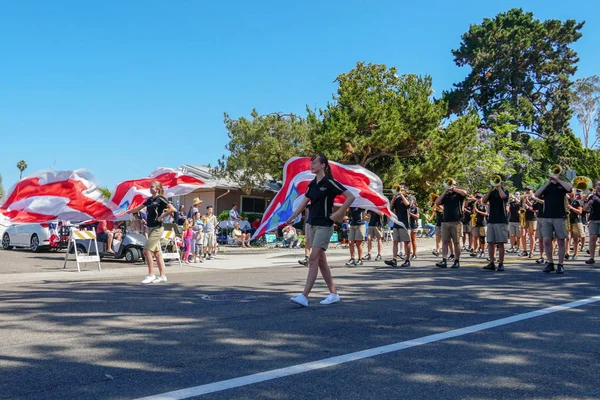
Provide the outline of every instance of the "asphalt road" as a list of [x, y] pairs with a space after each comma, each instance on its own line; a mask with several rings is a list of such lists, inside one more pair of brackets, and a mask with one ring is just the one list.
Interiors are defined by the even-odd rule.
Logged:
[[[543, 274], [533, 261], [510, 256], [504, 273], [482, 272], [483, 260], [466, 259], [459, 270], [433, 268], [436, 258], [423, 252], [409, 269], [382, 268], [380, 262], [350, 269], [332, 251], [334, 277], [343, 302], [325, 307], [317, 304], [328, 292], [320, 277], [311, 296], [309, 309], [300, 308], [287, 300], [302, 288], [307, 269], [268, 260], [268, 266], [237, 270], [213, 269], [183, 270], [170, 274], [167, 285], [139, 285], [143, 272], [121, 276], [83, 275], [65, 280], [59, 270], [45, 273], [54, 279], [30, 277], [27, 282], [0, 284], [0, 398], [39, 399], [134, 399], [288, 367], [414, 339], [600, 295], [600, 267], [591, 268], [580, 261], [567, 264], [565, 276]], [[586, 305], [356, 361], [225, 390], [198, 397], [204, 399], [383, 399], [394, 398], [427, 399], [600, 399], [600, 301]], [[250, 300], [206, 301], [202, 296], [226, 294], [253, 296]], [[243, 263], [266, 256], [260, 254], [230, 255], [226, 263]], [[5, 252], [0, 251], [0, 272], [7, 263]]]

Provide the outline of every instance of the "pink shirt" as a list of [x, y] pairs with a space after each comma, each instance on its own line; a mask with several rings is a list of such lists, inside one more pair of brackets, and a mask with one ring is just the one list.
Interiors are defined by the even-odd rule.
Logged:
[[188, 239], [192, 239], [194, 234], [193, 229], [190, 228], [185, 232], [184, 237], [184, 238]]

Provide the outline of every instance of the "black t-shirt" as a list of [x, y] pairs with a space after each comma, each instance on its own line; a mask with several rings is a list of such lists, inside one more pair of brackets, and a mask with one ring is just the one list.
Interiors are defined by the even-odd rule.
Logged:
[[489, 212], [488, 221], [489, 224], [507, 224], [506, 205], [506, 201], [502, 199], [498, 191], [499, 190], [493, 190], [490, 194], [488, 199], [490, 208]]
[[520, 222], [519, 215], [519, 211], [521, 208], [520, 203], [517, 201], [511, 201], [513, 202], [509, 202], [509, 222]]
[[365, 224], [364, 217], [364, 210], [361, 208], [355, 207], [351, 207], [350, 210], [351, 215], [350, 218], [350, 225], [363, 225]]
[[462, 208], [465, 196], [455, 192], [447, 192], [442, 200], [442, 204], [444, 205], [444, 209], [443, 222], [457, 222], [461, 221], [462, 215]]
[[537, 205], [540, 204], [531, 198], [529, 198], [529, 199], [531, 206], [526, 207], [525, 217], [526, 221], [535, 221], [537, 220], [537, 216], [535, 211], [538, 210]]
[[471, 224], [471, 217], [473, 213], [474, 206], [474, 202], [471, 202], [465, 206], [465, 211], [462, 219], [462, 223], [465, 224]]
[[162, 226], [162, 222], [156, 220], [164, 211], [168, 206], [168, 200], [163, 196], [149, 197], [144, 203], [147, 209], [147, 226], [151, 228], [156, 227]]
[[594, 198], [592, 194], [592, 197], [589, 198], [590, 200], [595, 199], [597, 201], [591, 201], [590, 203], [590, 207], [588, 208], [589, 216], [589, 221], [600, 221], [600, 198], [596, 197]]
[[[476, 220], [476, 227], [484, 227], [485, 225], [486, 216], [481, 214], [477, 213]], [[476, 206], [477, 210], [481, 212], [486, 213], [487, 211], [486, 205], [482, 203], [478, 203]]]
[[369, 209], [368, 213], [370, 217], [369, 222], [369, 226], [372, 227], [382, 227], [383, 225], [382, 220], [382, 216], [370, 210]]
[[[410, 217], [410, 229], [417, 229], [418, 227], [418, 219], [411, 216]], [[414, 206], [409, 208], [409, 212], [416, 215], [417, 214], [421, 213], [420, 212], [418, 207]]]
[[[571, 224], [581, 223], [582, 222], [582, 218], [581, 214], [578, 214], [571, 210], [569, 210], [569, 220]], [[577, 208], [581, 208], [583, 207], [583, 203], [582, 201], [577, 199], [573, 199], [569, 203], [571, 207]]]
[[[394, 201], [393, 205], [394, 211], [397, 217], [398, 221], [402, 222], [407, 229], [409, 226], [408, 211], [409, 207], [404, 204], [400, 196], [398, 196]], [[399, 224], [394, 224], [393, 228], [400, 228]]]
[[334, 198], [346, 191], [346, 188], [332, 178], [327, 176], [326, 176], [317, 183], [317, 178], [313, 179], [308, 186], [305, 196], [311, 200], [311, 205], [309, 212], [308, 223], [312, 226], [333, 226], [334, 222], [329, 218], [332, 213], [334, 202]]
[[537, 218], [544, 218], [544, 204], [536, 201], [533, 208], [537, 210]]
[[436, 211], [435, 219], [436, 225], [441, 227], [442, 222], [443, 218], [443, 212], [440, 211]]
[[562, 185], [553, 182], [545, 189], [543, 193], [544, 197], [544, 218], [566, 218], [565, 199], [566, 194], [571, 192], [567, 191]]

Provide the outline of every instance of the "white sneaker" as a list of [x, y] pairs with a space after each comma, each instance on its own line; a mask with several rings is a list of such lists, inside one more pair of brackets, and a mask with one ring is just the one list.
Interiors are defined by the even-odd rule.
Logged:
[[156, 278], [156, 276], [154, 275], [149, 275], [140, 283], [144, 284], [148, 284], [153, 282]]
[[291, 301], [304, 307], [308, 307], [308, 299], [302, 294], [297, 295], [297, 296], [290, 298], [290, 302]]
[[325, 305], [327, 305], [335, 303], [340, 301], [340, 297], [338, 294], [334, 293], [330, 293], [325, 299], [320, 302], [320, 304]]
[[165, 276], [160, 276], [158, 277], [151, 282], [153, 283], [158, 283], [167, 282], [167, 277]]

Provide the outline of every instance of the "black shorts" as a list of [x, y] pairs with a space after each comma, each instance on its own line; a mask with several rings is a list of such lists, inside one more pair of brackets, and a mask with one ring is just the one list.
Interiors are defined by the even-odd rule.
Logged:
[[97, 234], [97, 238], [99, 241], [106, 242], [108, 239], [108, 234], [106, 232], [102, 232], [102, 233]]

